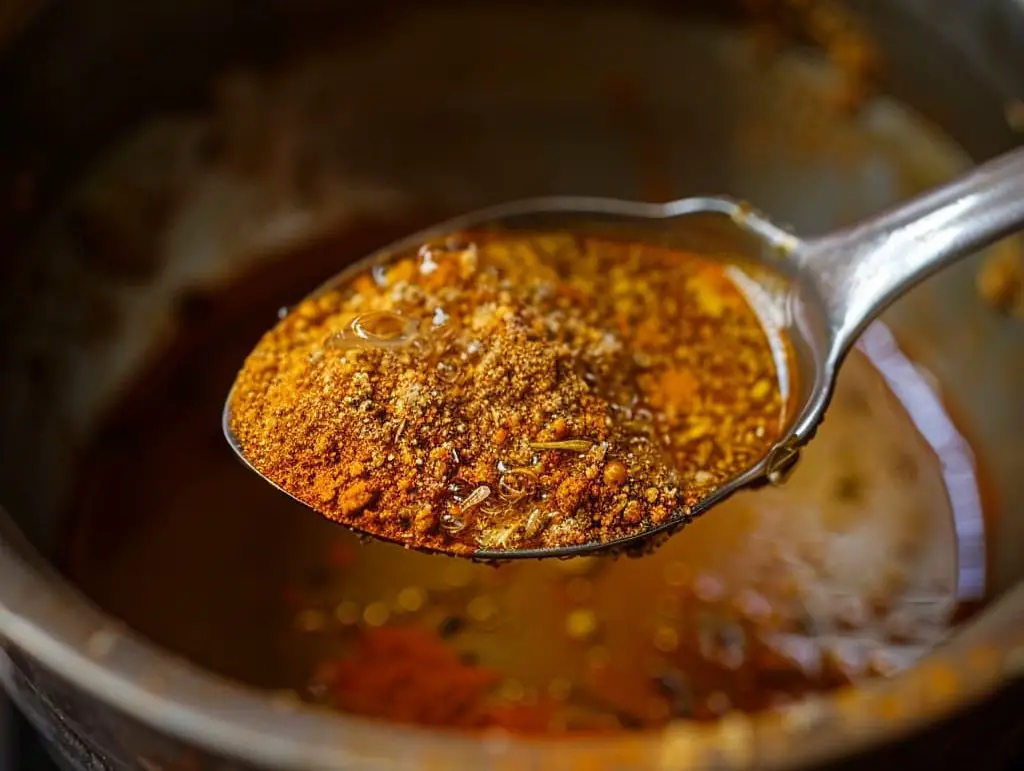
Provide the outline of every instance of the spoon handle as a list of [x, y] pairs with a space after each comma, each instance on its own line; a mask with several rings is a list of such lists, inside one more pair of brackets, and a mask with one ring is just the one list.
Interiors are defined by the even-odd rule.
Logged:
[[940, 268], [1024, 227], [1024, 146], [973, 169], [970, 173], [850, 228], [805, 241], [794, 254], [804, 272], [811, 277], [825, 303], [832, 336], [831, 357], [840, 359], [862, 330], [895, 299]]

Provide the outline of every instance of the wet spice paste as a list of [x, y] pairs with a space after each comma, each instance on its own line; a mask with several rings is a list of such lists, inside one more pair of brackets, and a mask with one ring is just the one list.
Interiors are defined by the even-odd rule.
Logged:
[[771, 340], [735, 280], [739, 268], [671, 248], [562, 234], [476, 233], [450, 237], [397, 256], [294, 308], [258, 345], [246, 361], [233, 390], [230, 428], [253, 466], [292, 495], [329, 518], [386, 539], [457, 553], [611, 542], [677, 518], [684, 523], [697, 503], [732, 477], [757, 463], [778, 436], [783, 406]]

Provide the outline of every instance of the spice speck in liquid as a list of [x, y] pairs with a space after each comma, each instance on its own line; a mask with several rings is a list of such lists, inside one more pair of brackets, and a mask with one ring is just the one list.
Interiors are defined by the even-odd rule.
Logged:
[[784, 408], [769, 334], [729, 274], [739, 267], [668, 247], [563, 234], [480, 232], [442, 238], [401, 254], [297, 305], [253, 350], [237, 379], [231, 402], [231, 429], [248, 460], [265, 476], [327, 518], [385, 539], [456, 554], [616, 541], [675, 518], [686, 521], [692, 507], [731, 478], [757, 464], [780, 433]]

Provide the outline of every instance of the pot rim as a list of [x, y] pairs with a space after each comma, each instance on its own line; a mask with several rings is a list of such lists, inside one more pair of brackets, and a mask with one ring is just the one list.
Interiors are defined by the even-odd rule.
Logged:
[[274, 695], [222, 679], [151, 644], [96, 607], [43, 562], [17, 531], [6, 512], [0, 507], [0, 638], [82, 691], [156, 729], [214, 752], [264, 767], [317, 769], [402, 767], [414, 763], [475, 761], [480, 768], [529, 761], [536, 768], [562, 768], [564, 762], [588, 760], [596, 768], [621, 767], [631, 761], [657, 768], [700, 767], [715, 762], [725, 768], [764, 767], [799, 766], [899, 738], [992, 693], [1007, 680], [1024, 676], [1024, 582], [1019, 582], [937, 650], [898, 676], [811, 697], [783, 710], [753, 714], [730, 713], [713, 725], [677, 721], [662, 730], [610, 737], [560, 740], [513, 737], [503, 732], [467, 735], [398, 725], [275, 700]]

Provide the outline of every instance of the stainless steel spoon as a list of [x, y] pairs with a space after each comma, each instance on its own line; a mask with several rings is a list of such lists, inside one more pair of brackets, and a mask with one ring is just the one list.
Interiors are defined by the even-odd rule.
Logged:
[[[744, 273], [755, 283], [762, 308], [794, 346], [795, 370], [783, 383], [792, 406], [786, 432], [761, 461], [717, 490], [686, 516], [678, 515], [652, 529], [620, 540], [559, 548], [475, 552], [472, 558], [483, 560], [574, 556], [600, 550], [641, 551], [741, 488], [783, 482], [797, 462], [800, 448], [811, 439], [830, 401], [838, 368], [861, 331], [895, 299], [941, 268], [1024, 226], [1024, 147], [975, 168], [965, 176], [852, 227], [814, 238], [801, 238], [738, 201], [720, 197], [688, 198], [666, 204], [649, 204], [606, 199], [559, 197], [522, 201], [469, 214], [407, 238], [346, 268], [321, 288], [319, 292], [444, 232], [487, 229], [583, 231], [665, 242], [700, 252], [730, 255], [755, 268]], [[222, 417], [227, 440], [247, 465], [248, 461], [229, 428], [230, 394]]]

